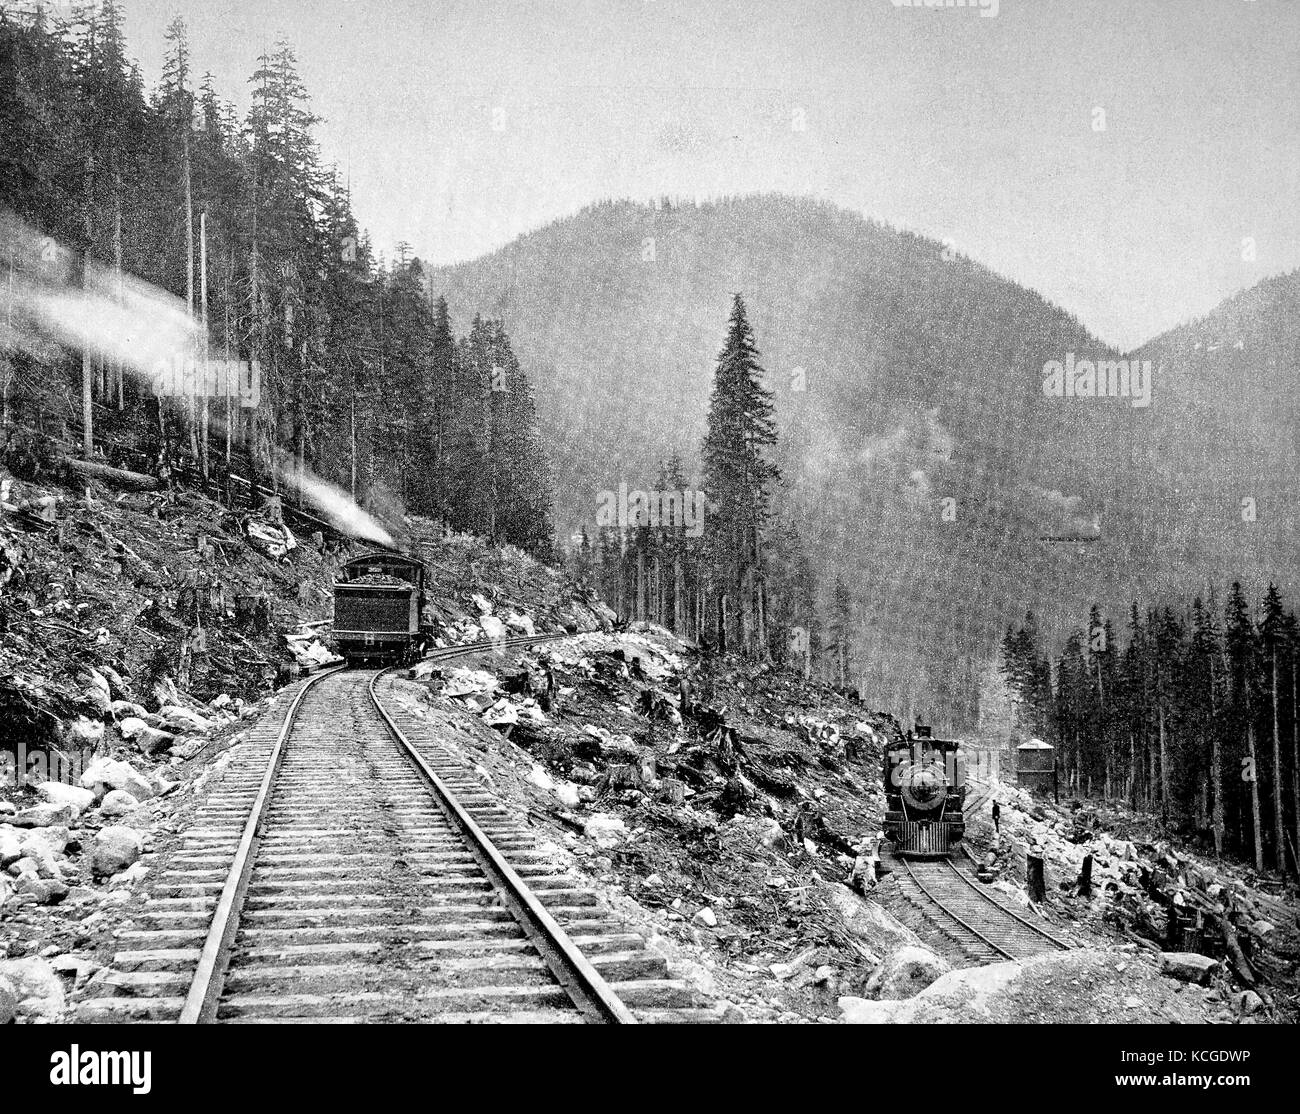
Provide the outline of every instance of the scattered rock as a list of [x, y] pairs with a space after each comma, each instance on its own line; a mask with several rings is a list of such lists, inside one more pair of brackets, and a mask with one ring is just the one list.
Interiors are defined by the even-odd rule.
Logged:
[[97, 796], [106, 794], [110, 790], [124, 790], [141, 801], [155, 796], [153, 788], [148, 780], [127, 762], [98, 757], [86, 770], [80, 780], [83, 787], [93, 790]]
[[1197, 995], [1177, 994], [1173, 984], [1145, 964], [1133, 964], [1123, 975], [1115, 973], [1113, 952], [1099, 948], [1050, 953], [1021, 962], [1007, 962], [950, 971], [910, 999], [871, 1001], [857, 996], [838, 999], [845, 1021], [857, 1023], [925, 1024], [974, 1023], [1100, 1024], [1203, 1023], [1205, 1019]]
[[25, 874], [18, 878], [13, 887], [16, 894], [30, 896], [38, 905], [55, 904], [63, 900], [69, 894], [69, 887], [59, 879], [47, 879]]
[[556, 788], [556, 784], [542, 765], [538, 764], [534, 764], [528, 775], [528, 779], [531, 783], [544, 790], [552, 791]]
[[1219, 962], [1209, 957], [1195, 953], [1182, 952], [1174, 953], [1162, 953], [1162, 973], [1184, 982], [1206, 985], [1220, 966]]
[[100, 805], [100, 816], [108, 818], [114, 818], [126, 815], [138, 807], [140, 802], [135, 796], [124, 790], [113, 790], [106, 794]]
[[118, 721], [118, 731], [126, 740], [132, 740], [150, 727], [142, 716], [129, 715]]
[[29, 830], [21, 837], [21, 846], [23, 853], [39, 859], [43, 855], [53, 856], [63, 854], [70, 844], [70, 833], [68, 828], [60, 825], [54, 825], [49, 827]]
[[11, 819], [14, 826], [27, 828], [46, 827], [57, 824], [66, 826], [74, 817], [74, 809], [68, 804], [41, 803], [18, 813]]
[[718, 923], [717, 917], [712, 908], [705, 906], [696, 912], [693, 919], [698, 923], [711, 928], [716, 927]]
[[116, 825], [102, 829], [96, 836], [92, 844], [92, 871], [96, 877], [108, 877], [124, 870], [136, 862], [142, 852], [142, 839], [138, 832], [128, 827]]
[[213, 721], [183, 707], [172, 705], [161, 707], [158, 715], [164, 726], [173, 733], [206, 734], [210, 733], [215, 725]]
[[612, 849], [626, 838], [627, 831], [626, 826], [622, 819], [612, 814], [598, 813], [590, 817], [584, 825], [584, 834], [599, 847], [606, 850]]
[[33, 1018], [49, 1022], [60, 1020], [65, 1008], [65, 994], [62, 982], [47, 960], [37, 957], [0, 960], [0, 980], [6, 980], [12, 985], [18, 1002], [16, 1012], [17, 1019]]
[[906, 945], [887, 954], [883, 962], [873, 974], [867, 985], [867, 993], [874, 993], [881, 999], [899, 1000], [911, 998], [953, 969], [945, 960], [926, 948], [914, 945]]
[[1233, 995], [1231, 1002], [1238, 1012], [1247, 1015], [1251, 1015], [1263, 1008], [1264, 1004], [1263, 1000], [1259, 994], [1252, 990], [1246, 990]]
[[80, 716], [64, 725], [63, 734], [65, 743], [69, 749], [91, 750], [103, 743], [104, 723]]
[[137, 862], [125, 870], [113, 876], [110, 880], [110, 885], [114, 887], [127, 886], [132, 886], [141, 881], [148, 875], [149, 869], [141, 862]]
[[94, 802], [95, 794], [90, 790], [79, 786], [54, 782], [43, 782], [36, 787], [37, 792], [50, 803], [57, 805], [67, 805], [74, 809], [74, 817], [79, 815]]
[[536, 634], [533, 622], [529, 616], [517, 613], [510, 613], [505, 621], [507, 627], [518, 634], [531, 636]]
[[0, 827], [0, 868], [3, 868], [22, 857], [23, 838], [19, 830], [11, 827]]
[[486, 639], [496, 640], [505, 639], [508, 635], [506, 625], [498, 618], [491, 615], [483, 615], [478, 622]]
[[777, 980], [784, 981], [794, 978], [799, 972], [810, 964], [815, 954], [815, 950], [808, 950], [788, 962], [771, 964], [768, 969]]

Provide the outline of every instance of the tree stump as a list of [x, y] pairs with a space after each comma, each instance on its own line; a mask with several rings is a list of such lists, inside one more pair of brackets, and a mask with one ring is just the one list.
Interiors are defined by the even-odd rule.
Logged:
[[1078, 880], [1078, 891], [1080, 897], [1090, 897], [1092, 888], [1092, 878], [1093, 856], [1089, 853], [1084, 856]]
[[1041, 855], [1029, 854], [1027, 858], [1027, 882], [1028, 894], [1031, 900], [1037, 903], [1045, 902], [1046, 895], [1045, 868], [1044, 860]]

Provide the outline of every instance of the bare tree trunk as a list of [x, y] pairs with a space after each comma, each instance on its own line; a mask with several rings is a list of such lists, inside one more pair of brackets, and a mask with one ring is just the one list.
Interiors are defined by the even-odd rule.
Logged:
[[1297, 647], [1293, 646], [1292, 673], [1293, 751], [1293, 792], [1294, 820], [1296, 827], [1296, 837], [1292, 847], [1293, 859], [1297, 875], [1300, 875], [1300, 705], [1297, 701], [1297, 660], [1294, 655]]
[[674, 554], [674, 629], [679, 637], [685, 637], [685, 590], [684, 571], [680, 551]]
[[[235, 354], [231, 342], [231, 293], [234, 271], [234, 253], [232, 248], [228, 253], [228, 266], [226, 280], [223, 287], [224, 335], [224, 357], [232, 360]], [[230, 468], [232, 452], [232, 432], [236, 421], [235, 394], [228, 376], [225, 383], [225, 399], [224, 412], [226, 424], [224, 454], [227, 472]]]
[[1286, 867], [1285, 844], [1285, 831], [1283, 811], [1283, 777], [1282, 773], [1278, 691], [1279, 675], [1277, 646], [1274, 642], [1272, 658], [1272, 694], [1273, 774], [1273, 799], [1274, 811], [1275, 865], [1280, 873], [1285, 873]]
[[1170, 781], [1165, 709], [1163, 697], [1158, 704], [1159, 753], [1160, 769], [1160, 800], [1162, 821], [1168, 822], [1170, 803]]
[[1225, 831], [1224, 788], [1221, 734], [1218, 728], [1216, 689], [1213, 658], [1209, 659], [1210, 678], [1209, 692], [1211, 715], [1210, 729], [1212, 744], [1212, 764], [1211, 781], [1213, 792], [1212, 821], [1216, 857], [1222, 857]]
[[[82, 409], [83, 431], [83, 455], [88, 461], [93, 455], [92, 355], [88, 346], [82, 349]], [[90, 268], [90, 248], [93, 237], [91, 203], [93, 187], [94, 169], [94, 156], [87, 152], [84, 173], [83, 226], [85, 240], [82, 258], [83, 268], [82, 277], [83, 291], [87, 283], [87, 275]]]
[[209, 478], [209, 426], [210, 420], [208, 380], [209, 357], [208, 328], [207, 234], [206, 219], [206, 207], [200, 215], [200, 295], [201, 353], [200, 366], [203, 372], [197, 379], [197, 390], [202, 393], [201, 468], [205, 489]]
[[[190, 155], [190, 122], [187, 118], [184, 130], [184, 145], [183, 150], [186, 217], [187, 301], [187, 309], [190, 319], [193, 320], [195, 305], [194, 274], [195, 267], [191, 162]], [[190, 393], [188, 401], [189, 435], [191, 453], [197, 457], [198, 453], [196, 422], [196, 404], [197, 380]]]
[[1257, 756], [1255, 723], [1248, 698], [1247, 746], [1252, 776], [1250, 782], [1252, 819], [1254, 846], [1254, 859], [1257, 872], [1263, 873], [1264, 867], [1259, 788], [1259, 770]]
[[[123, 298], [123, 270], [121, 177], [120, 172], [115, 174], [114, 207], [114, 228], [113, 241], [115, 272], [115, 296], [120, 306]], [[124, 370], [120, 355], [116, 355], [113, 362], [112, 391], [116, 396], [116, 406], [119, 411], [124, 409]]]
[[635, 588], [636, 596], [634, 612], [636, 619], [643, 620], [647, 617], [645, 605], [646, 599], [646, 566], [644, 550], [642, 546], [638, 544], [637, 551]]

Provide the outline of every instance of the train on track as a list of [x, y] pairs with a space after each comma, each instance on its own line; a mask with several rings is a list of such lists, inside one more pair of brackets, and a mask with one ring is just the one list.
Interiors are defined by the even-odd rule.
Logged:
[[343, 565], [333, 587], [334, 607], [333, 635], [340, 652], [350, 663], [380, 662], [406, 663], [421, 657], [433, 641], [433, 630], [424, 620], [426, 569], [421, 562], [394, 551], [372, 551], [353, 558]]
[[886, 796], [885, 835], [893, 844], [895, 853], [903, 857], [924, 858], [942, 858], [959, 849], [965, 830], [966, 760], [959, 741], [934, 738], [930, 728], [918, 723], [914, 730], [886, 747], [883, 760], [883, 777]]

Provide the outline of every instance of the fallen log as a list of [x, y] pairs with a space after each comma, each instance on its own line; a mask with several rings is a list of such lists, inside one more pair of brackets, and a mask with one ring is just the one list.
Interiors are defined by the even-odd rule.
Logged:
[[1229, 955], [1234, 973], [1245, 986], [1254, 987], [1258, 980], [1253, 968], [1241, 949], [1236, 930], [1224, 914], [1216, 913], [1214, 918], [1219, 928]]
[[113, 485], [139, 491], [156, 490], [162, 486], [162, 482], [156, 477], [142, 473], [125, 470], [94, 462], [81, 460], [70, 457], [63, 457], [62, 462], [72, 471], [91, 479], [99, 480]]

